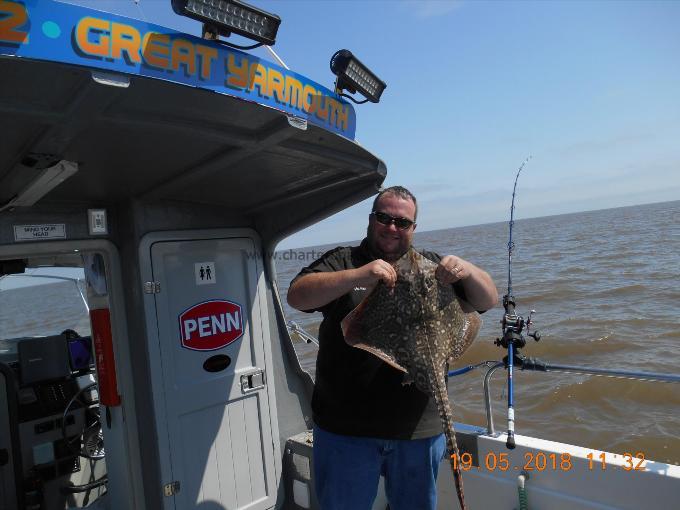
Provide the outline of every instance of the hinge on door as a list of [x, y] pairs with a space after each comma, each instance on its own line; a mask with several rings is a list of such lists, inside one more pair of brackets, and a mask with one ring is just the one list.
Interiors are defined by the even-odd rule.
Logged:
[[177, 494], [180, 490], [180, 483], [179, 481], [175, 481], [164, 485], [163, 488], [164, 496], [168, 497]]
[[150, 281], [148, 282], [144, 282], [144, 293], [147, 294], [159, 294], [161, 289], [160, 282], [154, 281]]

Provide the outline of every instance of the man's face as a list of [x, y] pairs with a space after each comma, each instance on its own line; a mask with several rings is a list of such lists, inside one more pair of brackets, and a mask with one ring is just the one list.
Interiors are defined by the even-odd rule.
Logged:
[[[375, 215], [370, 215], [367, 233], [368, 242], [372, 252], [377, 256], [391, 262], [396, 260], [406, 253], [411, 245], [415, 224], [404, 230], [398, 229], [393, 221], [388, 225], [383, 225], [377, 221]], [[388, 193], [379, 198], [374, 211], [385, 213], [393, 217], [405, 218], [415, 222], [415, 204], [410, 200]]]

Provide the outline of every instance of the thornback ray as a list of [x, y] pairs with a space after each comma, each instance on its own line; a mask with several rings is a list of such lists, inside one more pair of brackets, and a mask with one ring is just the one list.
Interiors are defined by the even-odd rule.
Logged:
[[460, 459], [453, 422], [453, 415], [446, 385], [446, 375], [447, 363], [457, 360], [472, 343], [482, 323], [477, 312], [465, 313], [455, 293], [453, 286], [440, 283], [435, 277], [436, 264], [412, 249], [393, 264], [397, 273], [396, 284], [392, 289], [380, 282], [364, 300], [344, 318], [341, 324], [345, 340], [350, 345], [370, 352], [395, 368], [406, 373], [405, 382], [414, 382], [417, 388], [433, 398], [438, 410], [446, 442], [459, 501], [462, 509], [466, 509], [464, 498]]

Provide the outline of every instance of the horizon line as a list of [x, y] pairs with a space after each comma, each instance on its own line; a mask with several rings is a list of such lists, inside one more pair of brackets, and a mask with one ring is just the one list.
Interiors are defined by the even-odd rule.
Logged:
[[[590, 209], [554, 214], [550, 214], [538, 216], [531, 216], [515, 219], [515, 222], [533, 219], [555, 217], [601, 211], [660, 204], [665, 203], [680, 202], [680, 198], [673, 200], [664, 200], [656, 202], [647, 202], [638, 204]], [[496, 221], [455, 226], [451, 227], [440, 228], [418, 231], [414, 235], [422, 234], [446, 230], [458, 229], [502, 223], [509, 223], [509, 217], [508, 220]], [[350, 240], [344, 240], [333, 243], [326, 243], [318, 245], [308, 245], [295, 247], [276, 249], [275, 252], [293, 250], [298, 250], [332, 245], [337, 243], [337, 245], [360, 242], [362, 239], [354, 239]], [[299, 231], [292, 235], [298, 234], [303, 231]], [[309, 228], [317, 224], [312, 224]]]

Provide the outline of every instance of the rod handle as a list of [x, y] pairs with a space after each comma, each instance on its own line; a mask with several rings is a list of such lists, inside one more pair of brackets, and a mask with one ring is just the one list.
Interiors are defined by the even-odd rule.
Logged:
[[515, 443], [514, 432], [509, 431], [506, 443], [506, 447], [511, 450], [515, 449], [516, 445]]

